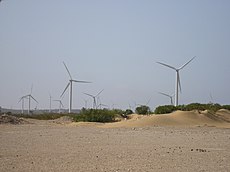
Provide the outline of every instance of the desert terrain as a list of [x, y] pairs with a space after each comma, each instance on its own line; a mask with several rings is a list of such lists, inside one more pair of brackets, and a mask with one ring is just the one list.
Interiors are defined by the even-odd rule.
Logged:
[[230, 130], [229, 111], [223, 110], [219, 110], [215, 115], [211, 115], [205, 112], [182, 112], [178, 111], [167, 115], [153, 115], [147, 116], [135, 115], [131, 115], [129, 119], [114, 123], [85, 123], [81, 122], [77, 123], [72, 122], [65, 118], [61, 119], [47, 121], [30, 119], [21, 119], [19, 124], [4, 123], [0, 124], [0, 171], [5, 172], [15, 171], [19, 172], [32, 171], [38, 172], [43, 171], [68, 171], [89, 172], [93, 171], [106, 172], [136, 172], [191, 171], [214, 171], [226, 172], [230, 170]]

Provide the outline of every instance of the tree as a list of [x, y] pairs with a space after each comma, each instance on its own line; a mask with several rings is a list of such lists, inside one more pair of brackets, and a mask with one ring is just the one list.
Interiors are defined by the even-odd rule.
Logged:
[[137, 114], [148, 115], [150, 112], [150, 108], [149, 107], [145, 105], [142, 105], [138, 107], [135, 109], [135, 111]]

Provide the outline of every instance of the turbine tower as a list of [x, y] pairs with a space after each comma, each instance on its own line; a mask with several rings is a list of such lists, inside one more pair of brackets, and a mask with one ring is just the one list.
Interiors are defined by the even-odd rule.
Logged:
[[171, 95], [165, 94], [167, 93], [157, 92], [160, 94], [166, 96], [170, 98], [171, 105], [173, 105], [173, 96], [176, 94]]
[[52, 98], [50, 94], [49, 95], [49, 113], [51, 113], [51, 104]]
[[97, 103], [96, 99], [104, 90], [105, 89], [102, 90], [97, 94], [95, 96], [87, 93], [84, 93], [84, 94], [93, 98], [93, 109], [97, 109]]
[[179, 99], [178, 94], [178, 92], [179, 88], [181, 93], [181, 86], [179, 72], [181, 70], [193, 60], [196, 56], [195, 56], [186, 63], [179, 68], [176, 68], [167, 64], [159, 62], [157, 62], [157, 63], [172, 69], [176, 71], [176, 79], [175, 94], [175, 106], [178, 106], [178, 97]]
[[71, 113], [72, 107], [72, 88], [73, 82], [82, 83], [92, 83], [90, 82], [84, 81], [80, 81], [72, 79], [72, 77], [65, 63], [63, 62], [64, 65], [69, 75], [69, 79], [70, 78], [68, 83], [66, 87], [60, 97], [62, 97], [65, 92], [70, 85], [69, 92], [69, 113]]
[[52, 100], [58, 102], [59, 102], [59, 115], [61, 112], [61, 108], [64, 107], [62, 103], [61, 99], [57, 100]]

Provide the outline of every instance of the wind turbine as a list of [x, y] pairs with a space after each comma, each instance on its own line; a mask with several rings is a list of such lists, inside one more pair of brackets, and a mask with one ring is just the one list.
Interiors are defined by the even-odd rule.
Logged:
[[150, 102], [152, 98], [149, 98], [146, 104], [137, 104], [135, 105], [144, 106], [148, 106], [148, 105]]
[[97, 101], [100, 102], [97, 106], [98, 109], [98, 106], [101, 110], [102, 108], [103, 107], [108, 107], [108, 105], [102, 103], [99, 96], [98, 98], [97, 96]]
[[97, 107], [97, 103], [96, 99], [104, 90], [105, 89], [102, 90], [97, 94], [95, 96], [87, 93], [84, 93], [84, 94], [93, 98], [93, 109], [96, 109]]
[[64, 107], [62, 103], [61, 99], [57, 100], [52, 100], [58, 102], [59, 102], [59, 115], [61, 112], [61, 108]]
[[71, 113], [72, 107], [72, 88], [73, 82], [82, 83], [92, 83], [90, 82], [84, 81], [80, 81], [72, 79], [72, 77], [65, 63], [63, 62], [64, 65], [68, 73], [70, 78], [68, 83], [66, 87], [60, 97], [62, 97], [65, 92], [70, 85], [69, 92], [69, 113]]
[[51, 113], [51, 104], [52, 98], [50, 94], [49, 95], [49, 113]]
[[193, 60], [196, 56], [195, 56], [186, 63], [179, 68], [176, 68], [167, 64], [159, 62], [157, 62], [157, 63], [172, 69], [176, 71], [176, 79], [175, 94], [175, 106], [178, 106], [178, 91], [180, 87], [180, 93], [181, 91], [181, 86], [179, 72], [181, 70]]
[[21, 98], [28, 98], [28, 103], [29, 105], [28, 110], [28, 114], [30, 114], [30, 108], [31, 104], [30, 106], [31, 102], [31, 97], [35, 102], [39, 103], [38, 102], [32, 95], [32, 92], [33, 86], [31, 86], [31, 90], [30, 94], [24, 96]]
[[19, 99], [18, 103], [22, 102], [22, 110], [21, 111], [23, 115], [24, 113], [24, 100], [26, 97], [27, 96], [23, 96]]
[[165, 94], [167, 93], [157, 92], [160, 94], [166, 96], [170, 98], [171, 105], [173, 105], [173, 96], [176, 94], [171, 95]]

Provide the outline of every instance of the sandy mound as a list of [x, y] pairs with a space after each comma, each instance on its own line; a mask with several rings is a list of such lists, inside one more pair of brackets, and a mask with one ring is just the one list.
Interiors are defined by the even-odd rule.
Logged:
[[21, 118], [16, 117], [11, 115], [3, 114], [4, 115], [0, 115], [0, 124], [23, 124], [28, 123], [28, 122]]
[[156, 115], [145, 116], [141, 115], [131, 115], [129, 120], [125, 120], [120, 122], [104, 124], [102, 127], [108, 128], [119, 127], [135, 127], [156, 126], [189, 126], [187, 127], [196, 126], [213, 126], [226, 128], [230, 128], [230, 123], [227, 122], [217, 115], [216, 114], [214, 115], [207, 112], [201, 113], [193, 111], [187, 112], [181, 111], [177, 111], [170, 114]]
[[72, 118], [68, 116], [63, 116], [54, 120], [53, 121], [54, 123], [61, 124], [69, 124], [73, 122], [73, 118]]
[[225, 109], [222, 109], [218, 111], [217, 110], [216, 114], [219, 118], [227, 122], [230, 122], [230, 111]]

